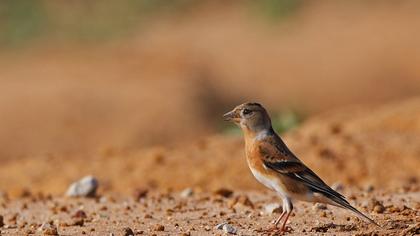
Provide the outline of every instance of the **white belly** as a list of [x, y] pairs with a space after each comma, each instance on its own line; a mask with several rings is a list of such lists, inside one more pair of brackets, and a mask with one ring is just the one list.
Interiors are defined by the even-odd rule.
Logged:
[[256, 170], [250, 167], [252, 173], [257, 180], [261, 183], [268, 188], [273, 190], [277, 192], [282, 198], [287, 197], [287, 195], [283, 188], [278, 184], [278, 182], [272, 179], [266, 177]]

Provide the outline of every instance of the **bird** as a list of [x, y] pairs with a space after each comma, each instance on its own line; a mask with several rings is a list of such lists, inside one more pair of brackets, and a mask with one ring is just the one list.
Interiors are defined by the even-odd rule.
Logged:
[[245, 143], [245, 152], [248, 165], [254, 177], [261, 183], [268, 188], [276, 192], [282, 200], [282, 204], [283, 210], [281, 214], [274, 222], [274, 229], [278, 230], [278, 224], [283, 220], [280, 228], [280, 232], [285, 232], [286, 228], [286, 223], [293, 209], [293, 201], [296, 200], [310, 202], [327, 204], [347, 209], [374, 225], [379, 226], [376, 222], [352, 206], [343, 195], [335, 191], [330, 187], [314, 172], [293, 154], [273, 128], [269, 114], [261, 104], [253, 102], [248, 102], [237, 106], [232, 110], [223, 115], [224, 120], [232, 122], [236, 124], [241, 128], [244, 135]]

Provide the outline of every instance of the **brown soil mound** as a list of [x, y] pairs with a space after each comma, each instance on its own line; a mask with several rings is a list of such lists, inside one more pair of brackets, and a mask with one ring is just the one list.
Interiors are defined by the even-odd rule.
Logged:
[[[187, 187], [198, 187], [204, 189], [213, 189], [221, 187], [240, 189], [253, 189], [261, 187], [251, 176], [244, 158], [242, 137], [214, 136], [174, 148], [159, 147], [129, 151], [106, 149], [92, 156], [56, 156], [52, 155], [8, 161], [0, 166], [0, 187], [13, 194], [17, 194], [26, 188], [36, 191], [57, 194], [64, 192], [69, 183], [87, 174], [92, 174], [99, 178], [102, 192], [112, 192], [130, 193], [137, 187], [181, 189]], [[420, 133], [420, 99], [416, 98], [407, 101], [383, 106], [351, 108], [339, 111], [327, 113], [309, 120], [299, 128], [285, 135], [285, 141], [304, 162], [329, 183], [338, 182], [359, 186], [372, 185], [382, 188], [401, 187], [417, 181], [420, 176], [420, 144], [418, 140]]]
[[[215, 133], [220, 123], [219, 114], [239, 102], [257, 100], [269, 106], [273, 112], [291, 107], [310, 113], [328, 110], [350, 104], [362, 104], [377, 103], [419, 94], [420, 60], [419, 2], [415, 1], [400, 1], [396, 3], [385, 1], [332, 1], [302, 2], [303, 7], [288, 18], [272, 22], [246, 7], [242, 2], [206, 1], [214, 3], [201, 5], [185, 14], [163, 16], [142, 26], [128, 38], [100, 44], [77, 45], [67, 42], [41, 41], [39, 47], [30, 47], [26, 50], [1, 50], [0, 55], [0, 159], [51, 152], [81, 154], [106, 146], [139, 148], [193, 138], [199, 134], [205, 136]], [[69, 12], [68, 4], [62, 4], [64, 16], [79, 6], [75, 3]], [[59, 14], [59, 9], [51, 11], [52, 15]]]

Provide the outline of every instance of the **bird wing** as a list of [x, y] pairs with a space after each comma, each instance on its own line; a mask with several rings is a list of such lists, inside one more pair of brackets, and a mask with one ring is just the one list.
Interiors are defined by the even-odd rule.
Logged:
[[304, 164], [293, 154], [281, 140], [279, 137], [270, 137], [259, 144], [259, 149], [260, 155], [265, 166], [270, 169], [294, 179], [300, 181], [313, 191], [321, 193], [328, 196], [333, 196], [344, 200], [343, 196], [329, 187], [326, 183]]
[[273, 136], [263, 141], [259, 145], [259, 152], [265, 167], [273, 170], [280, 174], [287, 176], [300, 182], [307, 186], [311, 191], [319, 193], [332, 200], [336, 205], [350, 210], [354, 212], [371, 223], [379, 226], [378, 224], [349, 204], [345, 197], [331, 188], [319, 177], [310, 169], [307, 167], [289, 150], [279, 136]]

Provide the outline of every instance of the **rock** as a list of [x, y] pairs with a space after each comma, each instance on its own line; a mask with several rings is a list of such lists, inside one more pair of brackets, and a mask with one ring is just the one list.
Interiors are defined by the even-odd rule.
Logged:
[[313, 209], [316, 210], [325, 210], [327, 209], [327, 205], [322, 203], [316, 203], [313, 205]]
[[135, 189], [135, 190], [133, 194], [133, 198], [137, 201], [138, 201], [146, 197], [147, 197], [148, 191], [149, 193], [148, 189], [142, 188], [139, 188]]
[[282, 213], [282, 206], [280, 204], [276, 203], [270, 203], [272, 204], [268, 204], [264, 206], [264, 213], [270, 215], [274, 213]]
[[376, 198], [372, 198], [368, 203], [368, 208], [371, 212], [378, 213], [383, 213], [385, 210], [385, 208], [382, 202], [377, 200]]
[[132, 229], [128, 227], [125, 227], [122, 231], [122, 236], [133, 236], [135, 235]]
[[228, 198], [232, 196], [233, 195], [233, 191], [225, 188], [221, 188], [217, 190], [214, 193], [214, 194], [219, 195], [223, 197]]
[[235, 228], [231, 225], [227, 223], [220, 223], [222, 224], [218, 224], [215, 228], [218, 230], [223, 230], [225, 233], [230, 234], [235, 234], [237, 233], [237, 229]]
[[182, 198], [186, 198], [191, 197], [194, 193], [192, 189], [191, 188], [187, 188], [183, 190], [180, 194], [180, 195]]
[[72, 218], [80, 218], [84, 219], [87, 218], [87, 214], [82, 210], [77, 210], [72, 216]]
[[0, 227], [3, 227], [4, 225], [4, 219], [2, 215], [0, 215]]
[[96, 178], [92, 176], [86, 176], [80, 180], [71, 184], [66, 193], [67, 196], [72, 197], [93, 197], [96, 195], [96, 191], [98, 187], [98, 182]]
[[38, 229], [38, 231], [45, 235], [58, 235], [58, 232], [57, 227], [50, 222], [46, 222], [42, 224]]
[[373, 212], [381, 214], [382, 213], [385, 211], [385, 207], [381, 204], [377, 205], [375, 205], [374, 209], [373, 207]]

